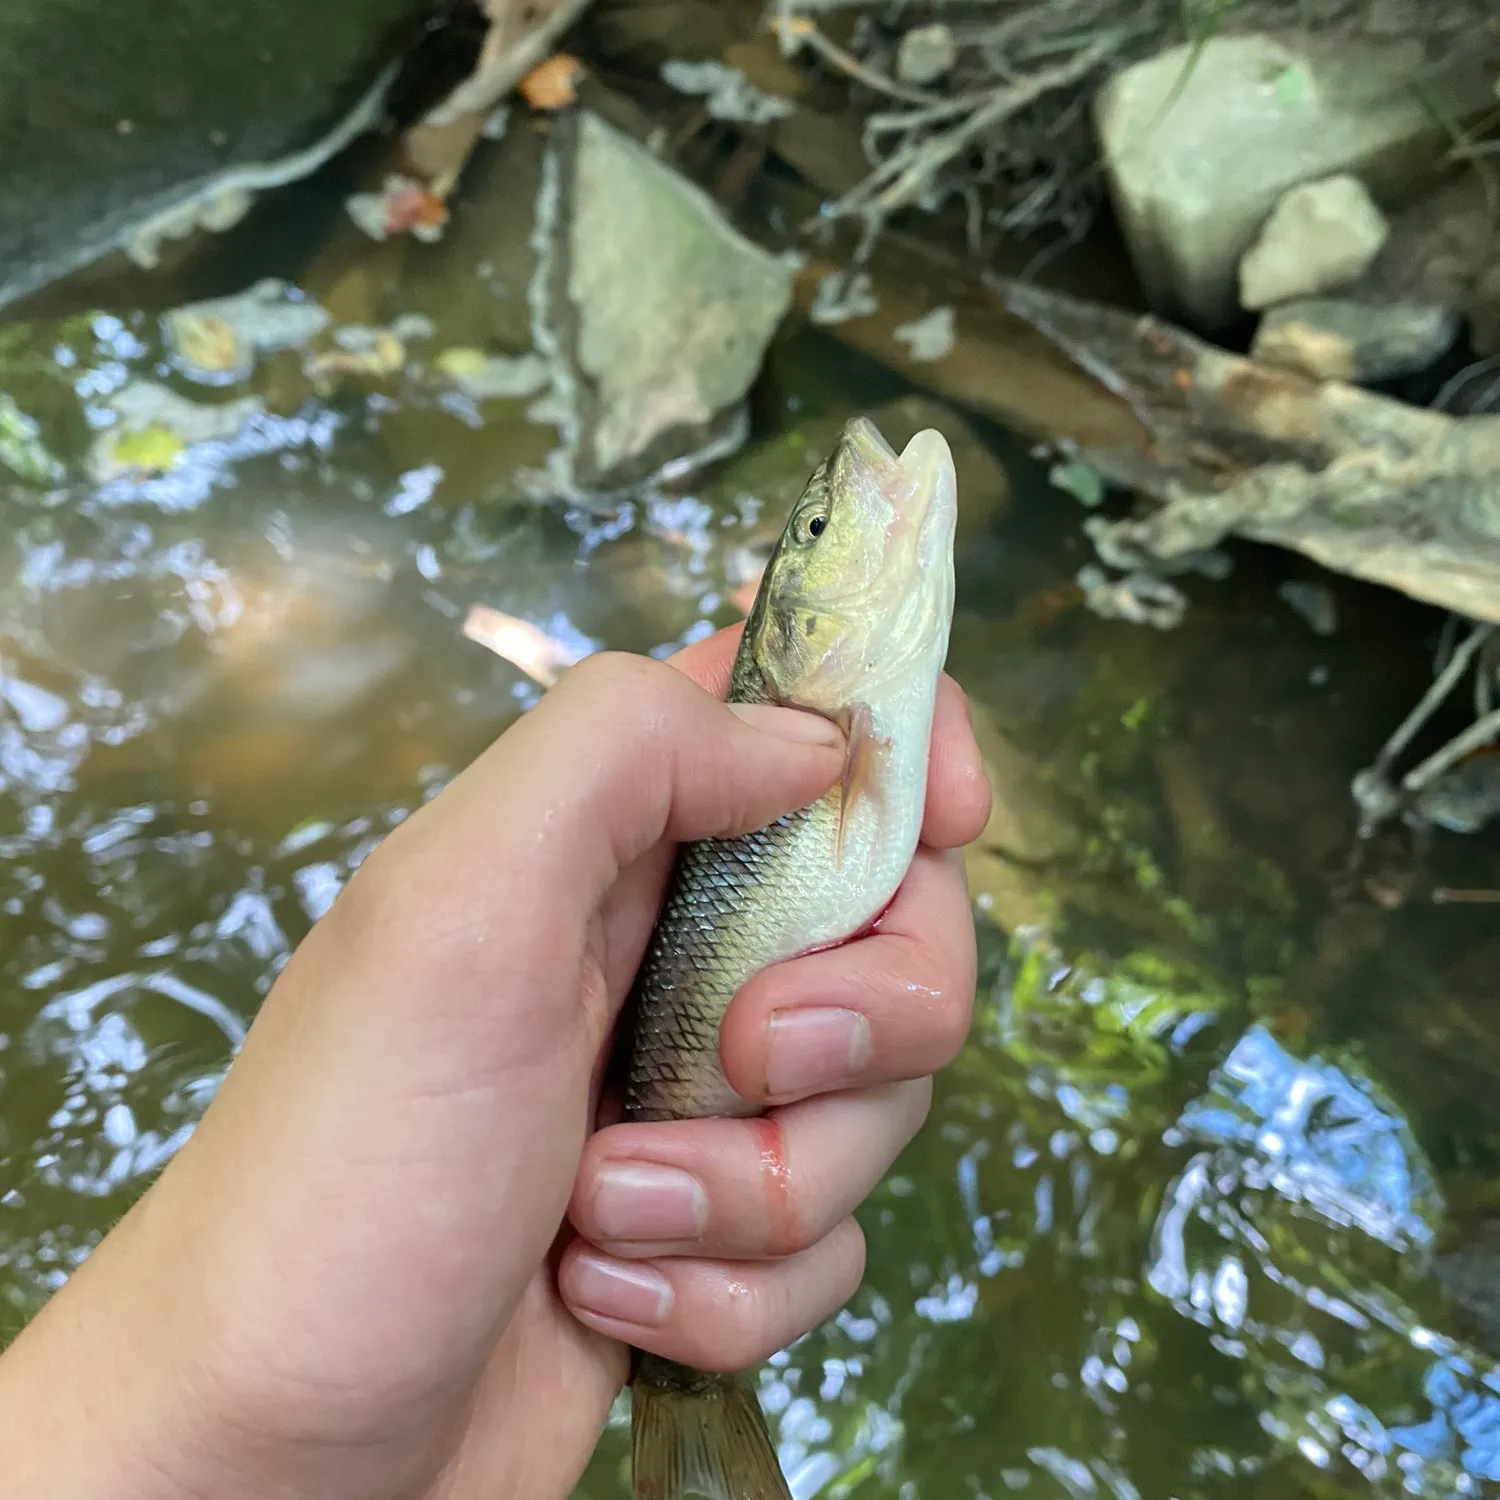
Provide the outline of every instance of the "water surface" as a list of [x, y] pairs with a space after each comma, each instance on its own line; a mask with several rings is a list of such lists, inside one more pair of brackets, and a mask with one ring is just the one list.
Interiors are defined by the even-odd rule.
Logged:
[[[1500, 939], [1487, 909], [1346, 900], [1350, 780], [1421, 686], [1439, 623], [1429, 612], [1333, 579], [1341, 629], [1320, 638], [1276, 596], [1279, 582], [1316, 576], [1297, 560], [1242, 547], [1227, 581], [1191, 580], [1188, 622], [1169, 634], [1094, 619], [1069, 586], [1086, 553], [1076, 502], [1047, 485], [1047, 467], [1001, 431], [975, 424], [979, 445], [1010, 486], [965, 517], [951, 669], [985, 714], [1010, 804], [1046, 800], [1052, 835], [1018, 860], [975, 860], [982, 975], [971, 1044], [940, 1084], [931, 1121], [863, 1211], [871, 1248], [867, 1283], [841, 1315], [771, 1363], [764, 1389], [798, 1496], [1293, 1497], [1486, 1494], [1500, 1482], [1500, 1306], [1488, 1296], [1485, 1225], [1497, 1208]], [[36, 486], [0, 484], [0, 1295], [12, 1330], [56, 1288], [190, 1131], [284, 959], [378, 840], [536, 699], [536, 685], [459, 634], [476, 602], [528, 618], [575, 647], [664, 652], [733, 619], [734, 548], [761, 535], [825, 432], [904, 391], [893, 378], [805, 329], [779, 346], [758, 399], [754, 452], [612, 515], [535, 502], [513, 480], [539, 448], [517, 417], [458, 405], [403, 377], [302, 394], [157, 481], [116, 480], [57, 502]], [[123, 308], [26, 332], [6, 349], [18, 391], [41, 370], [81, 415], [135, 377], [169, 378], [154, 317]], [[1428, 868], [1449, 885], [1495, 882], [1494, 841], [1440, 837]], [[619, 1495], [625, 1438], [617, 1419], [582, 1487], [592, 1500]], [[994, 919], [1022, 909], [1046, 921], [1046, 941], [1012, 942]], [[261, 389], [293, 379], [295, 356], [262, 366]], [[1478, 1246], [1439, 1277], [1435, 1255]]]

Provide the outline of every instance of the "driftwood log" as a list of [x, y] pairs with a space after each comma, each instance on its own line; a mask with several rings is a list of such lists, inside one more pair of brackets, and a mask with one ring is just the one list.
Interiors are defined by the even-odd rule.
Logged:
[[1317, 381], [1231, 354], [1155, 318], [1121, 312], [1017, 283], [995, 284], [1005, 308], [1041, 332], [1133, 412], [1148, 440], [1113, 442], [1063, 428], [1055, 433], [1109, 478], [1160, 503], [1148, 515], [1109, 527], [1109, 544], [1166, 561], [1210, 547], [1231, 533], [1295, 550], [1332, 569], [1379, 583], [1477, 620], [1500, 622], [1500, 416], [1457, 417], [1416, 407], [1337, 381]]

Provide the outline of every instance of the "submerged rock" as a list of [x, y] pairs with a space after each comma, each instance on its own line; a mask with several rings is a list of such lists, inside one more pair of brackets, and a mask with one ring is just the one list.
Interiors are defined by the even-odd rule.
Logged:
[[1496, 231], [1485, 179], [1469, 168], [1458, 177], [1440, 182], [1390, 213], [1386, 242], [1365, 274], [1345, 294], [1363, 302], [1435, 305], [1457, 312], [1464, 309], [1477, 276], [1493, 257], [1496, 246]]
[[385, 79], [430, 7], [422, 0], [347, 0], [339, 5], [311, 7], [279, 1], [207, 9], [188, 0], [19, 0], [0, 9], [0, 286], [0, 306], [115, 250], [129, 248], [141, 264], [153, 263], [162, 241], [201, 225], [223, 229], [243, 215], [258, 190], [305, 175], [376, 120]]
[[791, 298], [792, 267], [739, 235], [708, 196], [613, 121], [583, 106], [540, 124], [518, 121], [499, 139], [481, 141], [453, 198], [454, 216], [439, 244], [373, 243], [352, 227], [340, 255], [331, 255], [306, 284], [320, 303], [341, 316], [352, 304], [360, 322], [383, 327], [401, 311], [420, 315], [430, 325], [433, 351], [430, 386], [448, 391], [469, 432], [499, 420], [528, 426], [546, 457], [537, 469], [528, 463], [518, 483], [532, 497], [609, 498], [671, 467], [673, 474], [733, 451], [748, 429], [745, 398]]
[[1430, 168], [1450, 143], [1413, 84], [1420, 77], [1461, 117], [1491, 98], [1492, 80], [1478, 60], [1434, 79], [1417, 42], [1339, 38], [1284, 40], [1265, 35], [1215, 36], [1200, 48], [1187, 44], [1125, 69], [1100, 92], [1095, 115], [1112, 192], [1142, 282], [1155, 308], [1212, 331], [1236, 315], [1236, 264], [1278, 199], [1290, 187], [1338, 172], [1356, 172], [1382, 200]]
[[210, 385], [230, 385], [250, 377], [258, 355], [301, 346], [322, 331], [329, 321], [327, 313], [315, 302], [303, 297], [285, 282], [268, 277], [238, 295], [183, 306], [166, 314], [163, 320], [167, 340], [179, 371], [192, 381]]
[[1443, 1206], [1434, 1175], [1400, 1109], [1368, 1080], [1331, 1061], [1293, 1057], [1264, 1027], [1255, 1024], [1243, 1035], [1218, 1070], [1207, 1093], [1184, 1110], [1177, 1127], [1184, 1139], [1221, 1151], [1221, 1166], [1237, 1175], [1248, 1192], [1266, 1193], [1337, 1229], [1352, 1227], [1397, 1250], [1431, 1245]]
[[1500, 1355], [1500, 1221], [1491, 1220], [1481, 1225], [1470, 1240], [1454, 1250], [1437, 1258], [1434, 1265], [1435, 1274], [1450, 1295], [1474, 1320], [1489, 1350]]
[[1363, 273], [1380, 250], [1388, 233], [1387, 221], [1360, 180], [1349, 174], [1339, 174], [1290, 188], [1280, 198], [1252, 246], [1241, 259], [1239, 271], [1240, 301], [1244, 308], [1259, 311], [1289, 299], [1307, 297], [1338, 289]]
[[1500, 815], [1500, 756], [1481, 751], [1424, 788], [1414, 801], [1412, 812], [1416, 820], [1456, 833], [1470, 834], [1479, 832]]
[[1467, 313], [1472, 343], [1476, 352], [1486, 358], [1500, 352], [1500, 266], [1491, 263], [1476, 279], [1467, 303]]
[[134, 473], [164, 471], [174, 466], [189, 446], [232, 437], [264, 409], [260, 399], [252, 396], [212, 405], [192, 402], [157, 382], [137, 379], [110, 397], [107, 404], [117, 417], [117, 424], [99, 435], [88, 458], [91, 477], [100, 484]]
[[1425, 370], [1449, 351], [1459, 335], [1458, 316], [1443, 306], [1412, 303], [1376, 305], [1345, 298], [1309, 298], [1285, 303], [1265, 313], [1251, 346], [1251, 357], [1267, 364], [1295, 370], [1320, 380], [1333, 379], [1366, 383], [1391, 379]]

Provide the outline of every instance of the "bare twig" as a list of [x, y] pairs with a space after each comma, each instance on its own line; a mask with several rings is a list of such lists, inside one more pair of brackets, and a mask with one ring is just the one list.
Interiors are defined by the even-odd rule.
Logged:
[[1471, 753], [1493, 742], [1500, 734], [1500, 711], [1494, 711], [1476, 721], [1467, 729], [1431, 755], [1406, 775], [1402, 782], [1403, 790], [1409, 794], [1415, 794]]
[[798, 47], [808, 47], [852, 79], [877, 92], [917, 106], [928, 107], [945, 103], [939, 96], [901, 84], [869, 68], [821, 32], [814, 23], [799, 17], [784, 18], [778, 15], [771, 23], [772, 29], [781, 35], [784, 52], [792, 55]]
[[1062, 63], [989, 91], [967, 119], [949, 131], [894, 154], [827, 210], [824, 219], [860, 214], [884, 216], [914, 201], [943, 167], [988, 132], [1050, 91], [1077, 83], [1111, 54], [1112, 42], [1101, 38]]
[[1422, 788], [1462, 756], [1494, 736], [1493, 728], [1477, 742], [1448, 755], [1472, 732], [1474, 726], [1421, 764], [1403, 779], [1399, 791], [1391, 779], [1391, 767], [1434, 712], [1452, 692], [1496, 627], [1483, 622], [1456, 648], [1421, 699], [1383, 745], [1373, 763], [1354, 777], [1350, 790], [1360, 814], [1359, 837], [1368, 839], [1377, 827], [1399, 812]]
[[427, 114], [422, 124], [433, 126], [450, 125], [464, 115], [489, 111], [535, 66], [547, 58], [558, 38], [576, 22], [587, 7], [589, 0], [554, 0], [550, 6], [540, 7], [538, 20], [517, 21], [503, 0], [490, 0], [484, 8], [492, 23], [476, 71]]
[[870, 135], [910, 130], [941, 122], [976, 108], [991, 96], [993, 89], [983, 89], [940, 100], [922, 108], [905, 111], [891, 111], [874, 113], [866, 118], [864, 129]]
[[1375, 770], [1385, 774], [1415, 735], [1453, 690], [1464, 675], [1475, 656], [1495, 629], [1493, 625], [1487, 623], [1476, 626], [1469, 636], [1454, 652], [1447, 664], [1420, 700], [1383, 746], [1374, 763]]

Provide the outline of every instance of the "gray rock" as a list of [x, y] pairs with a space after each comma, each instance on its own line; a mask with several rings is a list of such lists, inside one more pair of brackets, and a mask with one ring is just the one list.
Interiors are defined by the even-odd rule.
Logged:
[[1491, 1220], [1481, 1225], [1475, 1233], [1451, 1252], [1435, 1258], [1433, 1269], [1436, 1277], [1451, 1297], [1474, 1319], [1485, 1346], [1490, 1352], [1500, 1355], [1500, 1221]]
[[1363, 274], [1387, 238], [1388, 223], [1362, 183], [1350, 174], [1339, 174], [1291, 187], [1281, 196], [1252, 246], [1241, 259], [1239, 271], [1240, 305], [1258, 312], [1283, 301], [1334, 291]]
[[1251, 348], [1252, 359], [1319, 378], [1363, 383], [1391, 379], [1425, 370], [1451, 349], [1459, 333], [1459, 318], [1446, 307], [1407, 303], [1380, 306], [1349, 299], [1324, 298], [1292, 301], [1271, 309], [1261, 320]]
[[[422, 314], [432, 325], [435, 379], [465, 399], [486, 403], [473, 421], [517, 423], [526, 493], [605, 500], [669, 466], [695, 465], [737, 448], [745, 433], [745, 397], [791, 298], [793, 267], [741, 237], [709, 198], [638, 141], [635, 120], [622, 109], [620, 123], [581, 107], [551, 121], [547, 130], [513, 129], [500, 140], [482, 142], [466, 169], [461, 202], [442, 241], [402, 260], [399, 277], [383, 272], [372, 301], [357, 304], [360, 321], [385, 326], [398, 310], [390, 294], [399, 288], [399, 310]], [[474, 427], [473, 446], [449, 458], [476, 491], [492, 489], [482, 427]], [[345, 307], [342, 280], [373, 287], [378, 278], [335, 271], [337, 281], [304, 280], [309, 292], [330, 309]], [[392, 247], [359, 244], [359, 256], [385, 257]]]
[[0, 14], [0, 306], [116, 250], [130, 248], [141, 263], [150, 263], [164, 241], [200, 224], [223, 229], [246, 211], [256, 191], [305, 174], [377, 118], [383, 79], [401, 51], [417, 37], [425, 0], [354, 0], [314, 7], [283, 0], [205, 8], [197, 0], [9, 0]]
[[566, 293], [576, 327], [572, 345], [580, 381], [576, 396], [581, 429], [573, 463], [575, 480], [587, 486], [642, 476], [718, 431], [722, 439], [734, 426], [769, 341], [791, 302], [792, 267], [741, 237], [704, 193], [682, 178], [643, 146], [587, 111], [578, 114], [569, 221], [566, 232]]
[[1461, 118], [1493, 98], [1491, 78], [1477, 58], [1434, 78], [1416, 42], [1340, 38], [1283, 40], [1262, 34], [1211, 38], [1193, 62], [1191, 46], [1181, 47], [1124, 69], [1099, 93], [1096, 121], [1112, 193], [1142, 283], [1156, 311], [1214, 330], [1234, 319], [1237, 263], [1278, 199], [1291, 186], [1339, 172], [1356, 172], [1382, 203], [1428, 171], [1450, 143], [1411, 84], [1418, 76]]
[[169, 311], [162, 320], [175, 365], [186, 378], [205, 385], [228, 385], [249, 378], [258, 355], [303, 345], [326, 327], [329, 315], [314, 301], [304, 298], [279, 279], [267, 277], [240, 294], [189, 304]]

